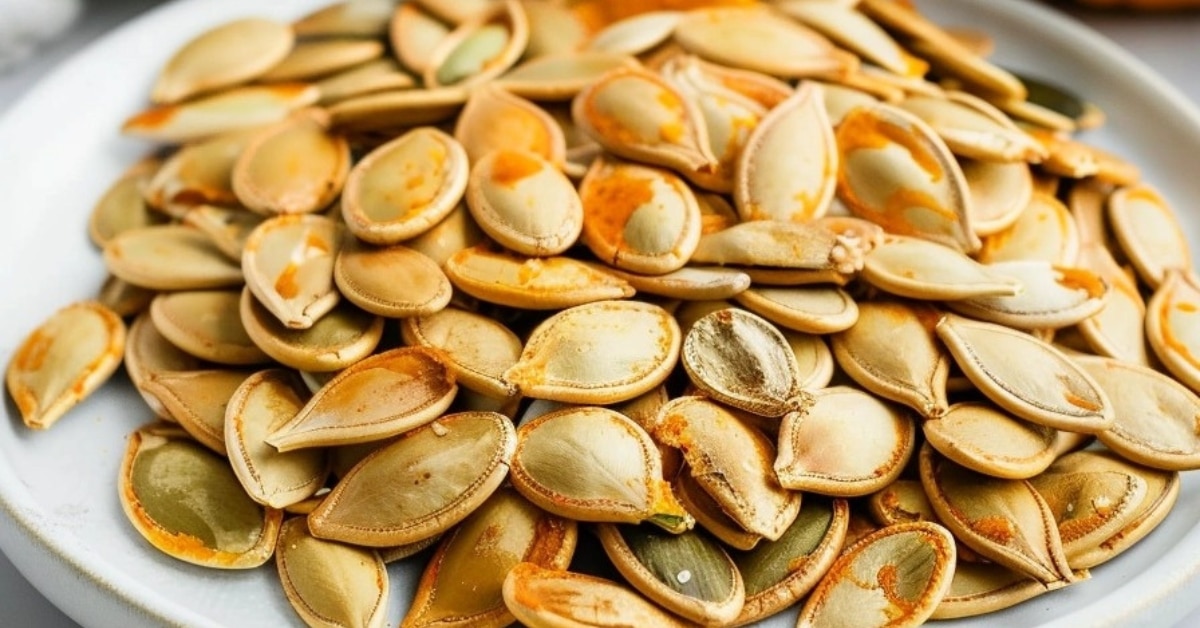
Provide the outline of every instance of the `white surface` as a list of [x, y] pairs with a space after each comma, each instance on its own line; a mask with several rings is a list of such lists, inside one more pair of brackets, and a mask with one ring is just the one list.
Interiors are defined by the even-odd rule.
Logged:
[[[77, 119], [81, 116], [103, 119], [103, 108], [94, 107], [87, 94], [105, 90], [129, 88], [102, 83], [105, 73], [98, 67], [93, 81], [66, 106], [45, 113], [47, 121], [61, 115], [63, 129], [80, 129], [80, 153], [95, 158], [97, 145], [107, 152], [112, 163], [103, 166], [68, 154], [31, 160], [28, 176], [42, 186], [50, 203], [90, 202], [115, 171], [137, 151], [137, 146], [111, 139], [114, 133], [102, 130], [110, 139], [98, 140], [81, 131], [89, 126]], [[1194, 50], [1200, 38], [1200, 14], [1189, 13], [1160, 16], [1122, 16], [1077, 12], [1076, 16], [1106, 34], [1162, 74], [1195, 103], [1200, 101], [1200, 67], [1195, 63]], [[121, 517], [112, 497], [88, 492], [98, 486], [110, 486], [121, 442], [107, 437], [94, 439], [92, 455], [108, 456], [113, 462], [100, 470], [76, 466], [76, 455], [69, 452], [63, 461], [47, 456], [20, 469], [21, 474], [53, 476], [67, 469], [80, 469], [79, 481], [52, 485], [64, 493], [51, 499], [58, 507], [44, 515], [50, 525], [81, 537], [84, 543], [99, 542], [143, 552], [132, 532], [108, 536], [86, 524], [92, 517]], [[1143, 115], [1155, 120], [1158, 130], [1149, 137], [1139, 137], [1145, 157], [1135, 155], [1135, 160], [1147, 168], [1147, 177], [1157, 184], [1166, 183], [1176, 206], [1187, 212], [1193, 208], [1186, 200], [1200, 196], [1189, 176], [1178, 174], [1178, 169], [1191, 166], [1200, 147], [1199, 132], [1163, 110], [1139, 110], [1102, 103], [1113, 115], [1111, 126], [1096, 140], [1105, 143], [1115, 127], [1135, 128], [1148, 123], [1137, 118]], [[32, 324], [72, 296], [84, 295], [99, 271], [81, 276], [53, 271], [49, 265], [27, 265], [22, 273], [40, 273], [35, 282], [25, 280], [13, 289], [13, 254], [34, 254], [43, 248], [11, 235], [3, 238], [7, 248], [0, 248], [0, 255], [9, 256], [5, 271], [3, 317], [7, 326]], [[0, 114], [38, 78], [72, 52], [152, 4], [149, 0], [92, 0], [83, 19], [59, 45], [38, 54], [33, 63], [14, 74], [0, 76]], [[1154, 545], [1154, 535], [1140, 556], [1123, 557], [1108, 568], [1097, 569], [1097, 580], [1074, 587], [1081, 596], [1100, 587], [1129, 581], [1135, 590], [1145, 591], [1191, 574], [1200, 556], [1194, 540], [1189, 552], [1172, 552]], [[0, 625], [64, 628], [78, 626], [41, 596], [0, 554]], [[76, 420], [56, 427], [61, 434], [23, 435], [11, 425], [0, 426], [0, 441], [14, 438], [7, 431], [16, 431], [17, 446], [43, 447], [51, 440], [65, 440], [95, 431], [132, 428], [145, 418], [134, 399], [113, 400], [90, 407], [92, 418], [72, 416]], [[75, 599], [81, 621], [92, 626], [109, 612], [102, 595], [92, 603], [87, 588], [64, 580], [39, 583], [53, 588], [57, 600]], [[1171, 625], [1200, 599], [1194, 595], [1162, 599], [1145, 622], [1154, 625]], [[1026, 604], [1029, 616], [1003, 622], [1030, 624], [1060, 617], [1058, 604], [1071, 601], [1057, 593]], [[1092, 625], [1100, 616], [1119, 623], [1130, 602], [1129, 596], [1120, 595], [1096, 601], [1103, 614], [1086, 619], [1062, 617], [1074, 625]], [[1189, 486], [1173, 519], [1200, 520], [1199, 488]], [[61, 567], [61, 560], [44, 554], [34, 545], [23, 545], [14, 549], [32, 566], [45, 559]], [[1107, 76], [1074, 74], [1071, 79], [1081, 91], [1103, 90]], [[84, 248], [82, 221], [68, 221], [64, 224], [71, 248]], [[1047, 75], [1068, 61], [1061, 56], [1025, 62], [1028, 70], [1044, 68]], [[240, 598], [232, 594], [201, 597], [200, 608], [236, 605]], [[20, 168], [25, 154], [0, 145], [5, 169]], [[44, 207], [11, 204], [11, 196], [6, 201], [5, 213], [46, 211]], [[271, 613], [284, 612], [273, 595], [257, 603]], [[13, 333], [5, 330], [0, 350], [6, 360], [12, 349]], [[1020, 59], [1037, 52], [1038, 46], [1003, 51]], [[23, 219], [19, 222], [33, 232], [46, 228], [44, 220]], [[1194, 612], [1176, 625], [1200, 626], [1200, 612]], [[37, 176], [51, 165], [59, 167], [57, 177]], [[138, 586], [171, 589], [169, 583], [145, 582]], [[164, 558], [160, 563], [173, 570], [184, 568]], [[247, 609], [243, 618], [250, 622], [258, 611]], [[1187, 222], [1194, 231], [1198, 223], [1194, 213]], [[23, 479], [37, 493], [38, 480]], [[144, 50], [144, 55], [162, 55], [162, 51]], [[23, 303], [26, 310], [15, 310], [14, 301]], [[57, 142], [47, 128], [47, 143]], [[191, 577], [203, 579], [203, 574], [190, 570]], [[237, 4], [215, 1], [207, 6]], [[127, 48], [138, 49], [136, 43], [127, 42]], [[263, 583], [247, 582], [245, 586], [256, 587]], [[1172, 533], [1188, 532], [1186, 525]], [[36, 311], [25, 313], [33, 302]], [[1070, 588], [1061, 594], [1076, 595]], [[68, 213], [82, 216], [77, 208]], [[8, 464], [18, 464], [13, 455]], [[14, 421], [4, 415], [5, 424]]]

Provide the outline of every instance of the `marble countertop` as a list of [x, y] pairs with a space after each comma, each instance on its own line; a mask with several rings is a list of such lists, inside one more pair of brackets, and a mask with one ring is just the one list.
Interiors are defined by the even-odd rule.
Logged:
[[[1200, 64], [1196, 63], [1195, 53], [1200, 37], [1200, 12], [1191, 12], [1139, 15], [1091, 11], [1067, 7], [1064, 11], [1103, 34], [1156, 70], [1194, 103], [1200, 106]], [[59, 63], [97, 38], [128, 20], [158, 4], [158, 0], [92, 0], [87, 2], [82, 17], [66, 35], [52, 45], [39, 50], [35, 56], [17, 69], [0, 75], [0, 115], [40, 78]], [[58, 610], [29, 584], [4, 555], [0, 552], [0, 605], [4, 610], [0, 625], [13, 626], [35, 626], [41, 628], [78, 628], [77, 624]], [[1182, 621], [1179, 626], [1200, 626], [1200, 608]]]

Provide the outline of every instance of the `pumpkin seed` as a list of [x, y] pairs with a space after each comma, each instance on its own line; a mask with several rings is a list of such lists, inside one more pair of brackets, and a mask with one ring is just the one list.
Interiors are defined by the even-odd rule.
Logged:
[[859, 57], [891, 72], [906, 76], [922, 76], [929, 68], [926, 63], [906, 52], [875, 22], [854, 9], [854, 3], [822, 2], [807, 2], [803, 0], [787, 0], [775, 4], [781, 12], [815, 29], [840, 46], [854, 53]]
[[1056, 348], [1027, 334], [998, 325], [974, 321], [954, 315], [947, 315], [937, 324], [936, 332], [967, 377], [988, 398], [1017, 417], [1040, 425], [1085, 433], [1099, 433], [1110, 428], [1114, 420], [1114, 406], [1109, 398], [1089, 374]]
[[224, 425], [224, 441], [229, 450], [230, 465], [252, 499], [268, 507], [282, 508], [308, 498], [324, 485], [329, 466], [323, 449], [310, 449], [281, 453], [264, 441], [267, 435], [294, 416], [303, 406], [308, 395], [301, 382], [290, 372], [280, 369], [269, 369], [247, 377], [228, 399]]
[[557, 53], [576, 50], [582, 47], [590, 35], [590, 29], [568, 6], [555, 3], [533, 2], [524, 2], [523, 4], [530, 27], [529, 41], [526, 47], [525, 58], [532, 59]]
[[691, 624], [663, 610], [623, 585], [601, 578], [554, 569], [548, 569], [529, 562], [521, 562], [510, 570], [504, 581], [503, 594], [505, 604], [518, 622], [531, 626], [584, 625], [598, 627], [643, 626], [655, 626], [663, 628], [683, 628]]
[[203, 360], [235, 366], [259, 364], [268, 361], [269, 357], [251, 340], [242, 323], [239, 312], [240, 292], [226, 290], [184, 291], [158, 294], [152, 302], [149, 312], [154, 325], [163, 336], [177, 347]]
[[1001, 112], [983, 100], [963, 92], [951, 92], [944, 98], [913, 95], [898, 103], [899, 107], [917, 116], [927, 123], [956, 155], [979, 160], [1005, 162], [1024, 161], [1036, 163], [1044, 158], [1046, 151], [1042, 145], [1022, 131]]
[[23, 339], [12, 355], [6, 370], [6, 386], [26, 426], [35, 429], [48, 429], [68, 411], [107, 381], [120, 364], [126, 345], [126, 327], [118, 315], [97, 302], [83, 301], [64, 307], [53, 314]]
[[[1003, 246], [1009, 243], [1002, 238], [1025, 213], [1035, 193], [1033, 175], [1029, 166], [1023, 162], [1003, 163], [960, 158], [959, 163], [965, 177], [970, 195], [971, 226], [976, 235], [982, 238], [982, 248], [977, 253], [977, 259], [984, 262], [992, 260], [990, 248], [1002, 248], [1015, 257], [1022, 258], [1029, 256], [1028, 252], [1023, 253], [1018, 246]], [[1056, 231], [1049, 231], [1044, 239], [1030, 238], [1031, 243], [1055, 242]], [[1054, 202], [1048, 199], [1039, 197], [1036, 201], [1038, 209]]]
[[881, 489], [895, 480], [904, 469], [915, 448], [916, 427], [911, 417], [894, 406], [854, 388], [836, 386], [812, 393], [812, 401], [803, 408], [786, 414], [780, 427], [778, 456], [774, 462], [774, 470], [780, 484], [789, 489], [840, 497], [863, 496]]
[[232, 131], [252, 128], [282, 120], [294, 111], [313, 104], [320, 98], [316, 87], [301, 83], [278, 83], [270, 85], [253, 85], [233, 88], [184, 102], [153, 107], [131, 117], [122, 126], [122, 133], [149, 140], [171, 143], [182, 143]]
[[516, 390], [502, 379], [504, 373], [518, 361], [522, 350], [522, 343], [519, 337], [501, 323], [483, 315], [451, 307], [430, 315], [409, 317], [401, 322], [401, 330], [405, 343], [411, 346], [423, 346], [439, 350], [459, 384], [483, 394], [499, 398], [509, 398], [516, 394]]
[[103, 283], [94, 300], [123, 318], [132, 318], [147, 310], [156, 293], [143, 287], [136, 286], [110, 274]]
[[514, 618], [504, 603], [502, 589], [508, 570], [525, 560], [545, 568], [566, 569], [571, 560], [577, 540], [577, 524], [573, 520], [560, 518], [540, 510], [510, 488], [501, 488], [453, 530], [446, 534], [424, 570], [408, 612], [399, 626], [406, 628], [437, 626], [479, 626], [500, 628], [513, 622]]
[[928, 522], [915, 522], [886, 527], [861, 539], [843, 551], [805, 603], [797, 623], [798, 628], [843, 621], [847, 612], [870, 625], [918, 626], [929, 618], [950, 587], [956, 560], [954, 537], [940, 525]]
[[1190, 272], [1171, 271], [1147, 304], [1146, 334], [1150, 344], [1157, 356], [1174, 376], [1194, 391], [1200, 391], [1200, 315], [1200, 279]]
[[1059, 582], [1068, 583], [1076, 580], [1064, 554], [1061, 540], [1050, 508], [1028, 481], [999, 479], [976, 473], [943, 458], [930, 447], [924, 446], [919, 456], [921, 481], [938, 516], [960, 541], [985, 558], [1008, 567], [1048, 585]]
[[579, 236], [584, 220], [584, 207], [571, 181], [550, 162], [533, 152], [510, 149], [499, 149], [492, 151], [473, 163], [466, 193], [468, 207], [480, 228], [500, 244], [520, 254], [535, 256], [558, 255], [571, 247]]
[[1006, 276], [977, 262], [952, 248], [926, 240], [911, 237], [894, 236], [865, 255], [861, 277], [873, 286], [896, 295], [921, 300], [955, 300], [994, 296], [1016, 296], [1023, 286], [1018, 279]]
[[593, 50], [619, 54], [638, 55], [651, 50], [668, 39], [672, 34], [684, 14], [679, 11], [663, 11], [646, 12], [611, 23], [588, 39], [587, 48]]
[[969, 402], [954, 404], [941, 418], [923, 423], [925, 437], [932, 447], [949, 459], [965, 467], [990, 476], [1008, 479], [1028, 479], [1040, 474], [1055, 460], [1054, 447], [1057, 430], [1019, 420], [985, 403]]
[[335, 36], [378, 37], [386, 35], [389, 21], [395, 8], [393, 0], [346, 0], [330, 3], [309, 13], [292, 23], [292, 29], [298, 36], [311, 38]]
[[[977, 616], [1002, 610], [1061, 587], [1062, 583], [1045, 584], [1020, 572], [996, 563], [985, 563], [967, 562], [960, 559], [955, 568], [955, 572], [949, 589], [933, 613], [930, 619], [951, 619]], [[1090, 576], [1085, 572], [1076, 574], [1077, 579], [1083, 580]]]
[[247, 143], [233, 170], [232, 183], [238, 198], [247, 208], [263, 213], [311, 213], [329, 205], [341, 190], [350, 168], [350, 150], [346, 139], [327, 133], [327, 116], [307, 110], [257, 134]]
[[327, 108], [333, 128], [345, 131], [387, 131], [386, 137], [393, 140], [400, 130], [406, 132], [413, 127], [443, 122], [456, 114], [468, 97], [466, 90], [456, 87], [431, 89], [393, 89], [347, 98], [331, 105]]
[[[495, 491], [506, 477], [516, 444], [515, 430], [507, 418], [496, 413], [470, 412], [447, 415], [408, 432], [392, 443], [372, 453], [347, 473], [317, 509], [307, 518], [314, 536], [371, 547], [384, 547], [411, 543], [444, 532], [471, 514]], [[379, 486], [394, 487], [384, 495], [380, 495]]]
[[242, 267], [248, 289], [283, 325], [291, 329], [309, 329], [322, 317], [335, 307], [340, 298], [333, 281], [333, 266], [341, 244], [341, 232], [337, 223], [327, 217], [316, 215], [279, 215], [265, 221], [252, 231], [245, 243], [242, 259]]
[[701, 218], [699, 207], [691, 190], [682, 180], [667, 170], [601, 157], [593, 163], [580, 185], [579, 196], [582, 202], [583, 221], [581, 239], [598, 258], [615, 267], [631, 272], [656, 275], [678, 270], [690, 259], [700, 240]]
[[889, 301], [873, 301], [860, 304], [858, 320], [852, 327], [831, 337], [832, 352], [842, 370], [861, 386], [881, 397], [905, 404], [927, 418], [935, 419], [948, 409], [947, 391], [950, 359], [935, 337], [934, 327], [940, 315], [932, 306], [917, 302]]
[[276, 547], [276, 565], [288, 602], [308, 626], [380, 628], [385, 625], [390, 577], [378, 551], [319, 539], [312, 534], [305, 518], [291, 518], [283, 524]]
[[871, 516], [882, 527], [905, 523], [921, 521], [940, 522], [919, 480], [898, 479], [869, 497], [867, 503]]
[[693, 516], [698, 524], [727, 546], [742, 550], [751, 550], [764, 538], [758, 534], [745, 531], [741, 526], [722, 510], [718, 502], [699, 485], [690, 472], [682, 465], [682, 456], [677, 449], [660, 445], [660, 451], [673, 451], [680, 458], [680, 468], [672, 477], [672, 491], [687, 512]]
[[[442, 220], [420, 235], [402, 244], [430, 258], [441, 268], [446, 262], [453, 254], [481, 243], [485, 240], [485, 235], [471, 217], [465, 205], [460, 203]], [[338, 269], [335, 264], [335, 274]]]
[[670, 400], [660, 411], [660, 419], [653, 432], [656, 441], [680, 450], [694, 480], [720, 504], [721, 509], [745, 530], [777, 541], [795, 519], [801, 504], [800, 494], [786, 490], [777, 483], [771, 467], [776, 459], [775, 445], [764, 434], [753, 427], [742, 414], [702, 397], [686, 396]]
[[202, 93], [214, 91], [244, 83], [261, 76], [286, 57], [293, 47], [295, 36], [286, 24], [259, 18], [249, 18], [228, 22], [210, 29], [193, 38], [174, 53], [161, 70], [151, 90], [151, 100], [157, 104], [174, 103]]
[[778, 417], [795, 408], [804, 401], [796, 379], [798, 368], [795, 357], [785, 338], [772, 324], [752, 313], [732, 308], [717, 311], [702, 317], [692, 325], [683, 343], [682, 362], [691, 381], [706, 394], [726, 404], [761, 416]]
[[231, 260], [240, 263], [245, 249], [245, 244], [253, 230], [266, 220], [266, 216], [242, 209], [232, 209], [210, 205], [198, 205], [188, 210], [181, 220], [183, 224], [194, 228], [204, 233], [219, 251]]
[[226, 432], [226, 411], [230, 398], [251, 373], [245, 370], [223, 369], [151, 372], [144, 385], [146, 393], [156, 399], [163, 407], [172, 419], [194, 439], [222, 456], [227, 456]]
[[205, 567], [225, 569], [253, 569], [271, 559], [282, 520], [282, 511], [260, 506], [248, 496], [224, 458], [193, 441], [181, 429], [151, 423], [131, 433], [120, 470], [118, 488], [122, 509], [133, 526], [150, 544], [171, 557]]
[[758, 220], [742, 223], [702, 236], [691, 258], [692, 262], [755, 267], [752, 274], [750, 268], [743, 269], [757, 282], [758, 273], [767, 270], [801, 271], [792, 275], [791, 285], [803, 283], [828, 283], [845, 284], [848, 276], [863, 269], [863, 258], [870, 245], [851, 234], [840, 234], [818, 222], [797, 223], [766, 220]]
[[679, 356], [681, 341], [680, 331], [674, 319], [661, 307], [637, 301], [600, 301], [563, 310], [547, 319], [532, 332], [517, 362], [504, 373], [503, 379], [526, 396], [580, 404], [607, 404], [631, 399], [661, 384], [674, 368]]
[[1066, 206], [1052, 196], [1042, 193], [1034, 193], [1012, 225], [987, 237], [977, 258], [981, 263], [989, 264], [1005, 261], [1030, 260], [1040, 260], [1059, 265], [1073, 264], [1078, 259], [1081, 239], [1076, 224]]
[[226, 207], [236, 206], [239, 202], [232, 186], [232, 173], [237, 160], [250, 140], [255, 136], [259, 129], [255, 128], [216, 135], [212, 137], [187, 143], [174, 153], [166, 158], [147, 183], [142, 191], [145, 201], [151, 206], [173, 217], [181, 218], [198, 205], [213, 204]]
[[1099, 276], [1087, 270], [1055, 265], [1042, 261], [1010, 261], [991, 264], [991, 269], [1021, 282], [1023, 288], [1020, 294], [1012, 296], [979, 297], [946, 302], [949, 308], [963, 315], [1019, 329], [1031, 330], [1063, 328], [1080, 323], [1095, 315], [1106, 306], [1109, 287]]
[[[834, 194], [837, 180], [829, 174], [838, 170], [839, 156], [832, 129], [825, 111], [821, 87], [806, 81], [795, 93], [765, 116], [751, 132], [737, 161], [733, 195], [742, 220], [768, 219], [803, 222], [825, 215]], [[798, 151], [793, 140], [797, 137], [809, 138]]]
[[138, 315], [129, 326], [124, 353], [124, 365], [131, 382], [157, 417], [169, 420], [174, 420], [171, 414], [157, 398], [146, 390], [147, 385], [155, 373], [175, 371], [192, 371], [201, 369], [200, 360], [175, 346], [160, 333], [152, 322], [149, 311]]
[[451, 32], [451, 25], [431, 14], [418, 2], [400, 4], [394, 8], [389, 27], [389, 40], [396, 55], [404, 66], [418, 75], [423, 75], [431, 65], [433, 53]]
[[[510, 476], [513, 485], [522, 495], [541, 508], [559, 516], [582, 521], [638, 523], [647, 520], [672, 532], [690, 529], [695, 521], [676, 501], [662, 475], [661, 459], [649, 435], [633, 421], [615, 411], [596, 407], [578, 407], [553, 411], [523, 422], [519, 430]], [[605, 443], [603, 448], [594, 447], [599, 441]]]
[[312, 371], [334, 371], [346, 368], [374, 352], [383, 335], [384, 320], [346, 303], [341, 303], [306, 330], [287, 329], [247, 290], [243, 291], [239, 307], [240, 318], [247, 334], [255, 344], [274, 360], [293, 368]]
[[328, 76], [314, 84], [320, 93], [319, 105], [328, 105], [354, 97], [387, 91], [408, 89], [416, 87], [416, 80], [399, 66], [395, 59], [385, 58], [367, 62]]
[[638, 68], [639, 64], [635, 58], [628, 55], [579, 50], [581, 51], [566, 51], [530, 58], [496, 79], [494, 84], [518, 96], [540, 101], [560, 101], [572, 99], [596, 79], [611, 71], [621, 68]]
[[394, 244], [419, 235], [445, 217], [461, 199], [467, 183], [468, 161], [464, 148], [450, 136], [431, 127], [422, 127], [410, 131], [374, 150], [353, 167], [347, 179], [342, 198], [342, 210], [347, 226], [354, 235], [367, 242], [381, 245]]
[[837, 287], [818, 286], [795, 288], [752, 288], [734, 296], [734, 300], [751, 311], [782, 327], [797, 331], [815, 334], [826, 334], [840, 332], [853, 326], [858, 318], [858, 306], [851, 296]]
[[[460, 25], [443, 38], [431, 53], [422, 78], [427, 87], [453, 86], [468, 87], [485, 82], [501, 74], [515, 63], [524, 52], [529, 36], [528, 21], [522, 4], [516, 0], [493, 3], [489, 0], [479, 0], [480, 11], [465, 15], [465, 20], [452, 20]], [[462, 0], [438, 3], [458, 7]]]
[[825, 77], [836, 76], [846, 71], [855, 61], [852, 56], [840, 52], [822, 35], [765, 7], [744, 6], [695, 9], [686, 13], [674, 30], [674, 40], [690, 52], [716, 63], [785, 78]]
[[491, 82], [473, 90], [455, 124], [454, 137], [463, 146], [472, 166], [489, 153], [496, 150], [508, 150], [534, 153], [555, 166], [565, 161], [566, 142], [562, 129], [546, 111], [535, 104]]
[[626, 272], [605, 265], [604, 270], [622, 279], [639, 292], [671, 298], [696, 301], [725, 299], [743, 292], [751, 286], [751, 277], [740, 270], [711, 266], [688, 266], [660, 275], [644, 275]]
[[563, 256], [532, 258], [494, 250], [483, 245], [460, 250], [445, 261], [443, 270], [453, 284], [463, 292], [485, 301], [517, 308], [538, 310], [568, 308], [610, 299], [628, 298], [634, 294], [633, 288], [620, 278], [600, 268]]
[[202, 231], [183, 225], [167, 224], [130, 229], [117, 235], [104, 246], [103, 259], [110, 273], [134, 285], [154, 290], [195, 290], [239, 286], [244, 280], [241, 268], [220, 252]]
[[385, 51], [382, 42], [372, 39], [350, 38], [335, 38], [314, 40], [300, 40], [284, 58], [258, 79], [267, 82], [294, 81], [309, 81], [341, 71], [379, 58]]
[[398, 318], [429, 315], [444, 309], [451, 300], [453, 290], [449, 280], [434, 260], [404, 245], [393, 245], [380, 248], [352, 241], [338, 251], [332, 270], [332, 277], [342, 296], [364, 310], [383, 317]]
[[920, 237], [966, 253], [974, 253], [981, 244], [971, 225], [970, 193], [962, 170], [944, 143], [927, 124], [915, 116], [892, 105], [879, 103], [847, 112], [834, 133], [841, 155], [837, 171], [838, 196], [854, 214], [880, 224], [890, 233]]
[[94, 244], [103, 248], [108, 241], [125, 230], [158, 224], [164, 221], [162, 216], [152, 211], [143, 197], [142, 190], [150, 181], [159, 167], [159, 161], [152, 159], [146, 159], [135, 164], [110, 185], [94, 206], [89, 216], [88, 227], [89, 236]]

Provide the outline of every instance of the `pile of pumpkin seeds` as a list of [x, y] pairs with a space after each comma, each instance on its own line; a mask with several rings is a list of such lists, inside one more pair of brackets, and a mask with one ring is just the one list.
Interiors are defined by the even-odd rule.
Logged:
[[[160, 72], [148, 109], [129, 118], [123, 132], [170, 146], [132, 166], [96, 204], [88, 229], [111, 275], [94, 300], [66, 306], [29, 335], [8, 366], [6, 385], [29, 428], [48, 428], [122, 365], [158, 420], [131, 433], [117, 488], [127, 518], [152, 546], [178, 559], [219, 569], [254, 569], [273, 559], [295, 613], [314, 626], [381, 626], [389, 602], [386, 562], [418, 559], [427, 565], [402, 625], [741, 626], [799, 605], [799, 625], [905, 625], [992, 612], [1071, 584], [1150, 533], [1175, 504], [1181, 471], [1200, 467], [1200, 282], [1173, 211], [1130, 163], [1079, 140], [1075, 132], [1104, 122], [1100, 109], [1042, 82], [1027, 82], [989, 61], [987, 35], [938, 27], [904, 1], [618, 2], [562, 0], [346, 0], [287, 24], [247, 17], [206, 31], [181, 47]], [[608, 556], [605, 565], [574, 560], [577, 551]]]

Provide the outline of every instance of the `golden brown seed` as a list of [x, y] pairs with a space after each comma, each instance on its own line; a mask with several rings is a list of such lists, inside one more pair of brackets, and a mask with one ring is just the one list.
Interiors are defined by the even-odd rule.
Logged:
[[424, 346], [439, 350], [460, 385], [491, 397], [508, 398], [516, 395], [516, 390], [503, 380], [503, 374], [519, 360], [523, 345], [519, 337], [500, 322], [476, 313], [452, 307], [430, 315], [409, 317], [401, 322], [401, 332], [405, 343], [411, 346]]
[[565, 159], [566, 142], [562, 129], [546, 111], [535, 104], [494, 84], [490, 83], [473, 90], [455, 124], [454, 136], [463, 146], [472, 164], [494, 150], [506, 149], [535, 153], [553, 165], [561, 165]]
[[950, 460], [980, 473], [995, 477], [1010, 479], [1028, 479], [1044, 471], [1055, 459], [1054, 446], [1057, 430], [1023, 421], [985, 403], [967, 402], [953, 405], [938, 419], [923, 423], [924, 433], [929, 444]]
[[751, 288], [733, 297], [739, 304], [782, 327], [796, 331], [815, 334], [827, 334], [839, 332], [852, 327], [858, 319], [858, 307], [851, 295], [836, 287], [826, 286], [791, 288]]
[[104, 246], [103, 255], [106, 266], [112, 274], [134, 285], [156, 290], [195, 290], [239, 286], [245, 281], [241, 268], [222, 253], [201, 230], [181, 225], [158, 225], [127, 230], [113, 238]]
[[151, 91], [151, 100], [157, 104], [173, 103], [203, 93], [217, 90], [247, 82], [260, 76], [281, 61], [293, 48], [295, 37], [288, 25], [265, 19], [249, 18], [229, 22], [208, 30], [193, 38], [176, 51], [161, 70]]
[[242, 294], [239, 306], [240, 319], [248, 335], [255, 344], [273, 359], [287, 366], [302, 370], [325, 372], [343, 369], [372, 354], [383, 336], [384, 322], [382, 318], [363, 311], [351, 304], [342, 302], [306, 330], [287, 329], [246, 289]]
[[240, 292], [226, 290], [188, 291], [160, 293], [151, 303], [150, 316], [157, 330], [174, 345], [200, 359], [227, 365], [251, 365], [265, 362], [270, 359], [253, 341], [247, 333], [240, 317]]
[[319, 539], [313, 536], [305, 519], [298, 517], [284, 523], [277, 542], [276, 563], [285, 594], [292, 607], [309, 626], [379, 628], [385, 625], [389, 585], [388, 574], [383, 561], [377, 551]]
[[1165, 279], [1148, 303], [1145, 328], [1147, 339], [1154, 352], [1172, 374], [1194, 391], [1200, 391], [1200, 280], [1191, 272], [1172, 271], [1167, 274]]
[[345, 138], [328, 133], [328, 116], [315, 110], [306, 110], [281, 123], [260, 131], [247, 144], [232, 171], [232, 184], [238, 198], [247, 208], [266, 214], [312, 213], [326, 207], [340, 193], [350, 168], [350, 148]]
[[15, 350], [6, 370], [5, 379], [6, 387], [27, 427], [40, 430], [50, 427], [69, 410], [108, 380], [120, 364], [126, 345], [126, 327], [118, 315], [97, 302], [80, 302], [58, 310], [28, 335]]
[[371, 39], [330, 37], [319, 39], [304, 39], [297, 43], [286, 57], [259, 78], [265, 82], [294, 81], [309, 81], [377, 59], [384, 53], [384, 47], [381, 42]]
[[342, 242], [340, 226], [331, 219], [318, 215], [279, 215], [265, 221], [255, 228], [246, 240], [241, 261], [247, 287], [254, 296], [287, 327], [293, 329], [307, 329], [334, 307], [340, 298], [333, 281], [333, 266]]
[[532, 258], [496, 250], [484, 244], [458, 251], [446, 260], [443, 270], [452, 283], [463, 292], [484, 301], [524, 309], [548, 310], [566, 308], [611, 299], [619, 299], [633, 296], [635, 290], [623, 280], [599, 267], [564, 256]]
[[690, 10], [676, 27], [674, 35], [676, 42], [689, 51], [714, 62], [733, 67], [756, 71], [764, 74], [789, 78], [837, 76], [856, 63], [852, 56], [841, 53], [822, 35], [765, 7], [725, 7]]
[[1114, 235], [1142, 279], [1153, 288], [1163, 283], [1169, 270], [1184, 270], [1192, 268], [1191, 254], [1184, 230], [1179, 224], [1172, 209], [1156, 190], [1146, 185], [1120, 188], [1108, 198], [1108, 215]]
[[157, 159], [145, 159], [135, 164], [110, 185], [94, 206], [89, 216], [88, 233], [93, 243], [102, 248], [113, 237], [123, 231], [133, 228], [149, 226], [163, 222], [163, 216], [152, 211], [143, 196], [142, 191], [148, 184], [160, 165]]
[[961, 314], [982, 320], [1025, 330], [1059, 329], [1080, 323], [1094, 316], [1105, 307], [1110, 289], [1101, 277], [1085, 269], [1057, 265], [1038, 260], [998, 262], [988, 266], [991, 270], [1020, 281], [1023, 289], [1018, 295], [977, 297], [947, 302], [947, 307]]
[[181, 350], [160, 334], [152, 322], [149, 312], [147, 311], [139, 315], [129, 327], [124, 355], [124, 365], [131, 382], [156, 416], [172, 421], [170, 414], [158, 399], [146, 391], [146, 386], [153, 374], [161, 372], [197, 370], [201, 368], [201, 360]]
[[[978, 616], [1002, 610], [1064, 586], [1060, 583], [1046, 585], [1017, 571], [996, 563], [967, 562], [960, 557], [949, 589], [932, 615], [931, 619], [952, 619]], [[1079, 580], [1088, 579], [1087, 571], [1075, 574]]]
[[145, 393], [161, 404], [168, 414], [169, 418], [177, 423], [195, 440], [223, 456], [227, 456], [225, 429], [225, 414], [230, 398], [252, 372], [244, 370], [224, 369], [204, 369], [183, 371], [160, 371], [150, 373], [144, 385]]
[[442, 310], [451, 300], [453, 289], [449, 280], [434, 260], [404, 245], [393, 245], [381, 248], [353, 241], [339, 250], [333, 265], [332, 277], [342, 296], [364, 310], [387, 318], [403, 318], [429, 315]]
[[314, 104], [319, 97], [319, 91], [313, 86], [301, 83], [279, 83], [271, 85], [252, 85], [232, 88], [215, 94], [184, 102], [151, 108], [129, 118], [122, 126], [122, 133], [150, 140], [173, 143], [183, 143], [233, 131], [248, 129], [280, 121], [292, 112]]
[[532, 628], [548, 628], [554, 626], [591, 626], [595, 627], [652, 626], [663, 628], [684, 628], [693, 624], [670, 614], [621, 584], [595, 577], [554, 569], [546, 569], [529, 562], [521, 562], [510, 571], [504, 582], [503, 593], [505, 604], [518, 621]]

